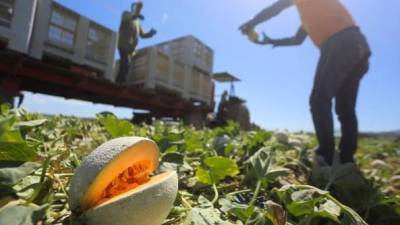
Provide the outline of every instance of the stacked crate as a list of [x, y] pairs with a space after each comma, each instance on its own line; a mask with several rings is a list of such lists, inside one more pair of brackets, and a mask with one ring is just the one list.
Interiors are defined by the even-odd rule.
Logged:
[[212, 103], [213, 93], [212, 70], [213, 64], [213, 53], [211, 49], [203, 44], [195, 38], [191, 36], [181, 38], [163, 43], [152, 47], [140, 50], [134, 58], [134, 62], [128, 77], [128, 85], [140, 85], [149, 89], [160, 89], [177, 94], [183, 98], [203, 102], [209, 105]]
[[161, 50], [175, 60], [184, 64], [190, 67], [190, 72], [186, 74], [186, 84], [183, 93], [183, 97], [186, 98], [204, 102], [210, 104], [213, 97], [213, 84], [212, 80], [213, 68], [213, 50], [197, 39], [192, 36], [186, 36], [174, 40], [159, 44], [156, 46]]
[[92, 69], [98, 72], [97, 75], [107, 78], [111, 80], [114, 66], [114, 57], [116, 45], [116, 33], [109, 29], [104, 27], [57, 3], [51, 0], [40, 0], [38, 4], [32, 41], [30, 52], [31, 56], [42, 60], [44, 56], [54, 57], [69, 61]]
[[213, 67], [213, 50], [201, 42], [193, 36], [186, 36], [159, 44], [155, 47], [157, 47], [176, 60], [197, 68], [208, 73], [212, 73]]
[[128, 85], [132, 85], [142, 87], [146, 89], [159, 90], [180, 96], [183, 96], [187, 66], [174, 60], [156, 47], [149, 47], [151, 48], [142, 49], [138, 51], [133, 60], [133, 64], [128, 74], [127, 81]]
[[28, 53], [30, 41], [33, 25], [37, 1], [38, 0], [0, 0], [0, 41], [6, 43], [7, 48], [23, 53]]

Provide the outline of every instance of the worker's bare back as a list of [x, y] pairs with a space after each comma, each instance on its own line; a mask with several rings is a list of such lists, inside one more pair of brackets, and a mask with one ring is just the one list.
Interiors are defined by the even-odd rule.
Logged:
[[319, 46], [336, 33], [340, 31], [356, 25], [351, 15], [339, 0], [292, 0], [298, 9], [300, 15], [302, 20], [302, 24], [304, 29], [316, 45]]

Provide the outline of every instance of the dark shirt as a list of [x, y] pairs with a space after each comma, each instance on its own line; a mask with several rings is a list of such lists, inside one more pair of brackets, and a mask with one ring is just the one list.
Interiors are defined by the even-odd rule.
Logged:
[[133, 13], [126, 11], [124, 11], [122, 15], [119, 31], [118, 48], [121, 48], [129, 51], [134, 52], [137, 46], [138, 42], [138, 37], [140, 33], [141, 28], [140, 26], [140, 22], [139, 18], [134, 18], [134, 17]]

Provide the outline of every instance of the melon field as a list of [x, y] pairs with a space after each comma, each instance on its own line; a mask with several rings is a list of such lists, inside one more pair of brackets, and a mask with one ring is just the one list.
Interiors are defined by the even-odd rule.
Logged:
[[[313, 150], [317, 144], [313, 134], [303, 133], [278, 133], [259, 129], [249, 132], [241, 131], [238, 125], [231, 123], [221, 128], [197, 130], [181, 123], [154, 121], [152, 125], [134, 125], [127, 121], [118, 119], [112, 115], [99, 115], [94, 119], [86, 119], [58, 116], [47, 116], [30, 113], [22, 109], [11, 110], [5, 106], [1, 106], [0, 120], [0, 225], [85, 224], [84, 220], [71, 213], [69, 202], [71, 178], [85, 156], [100, 145], [116, 137], [137, 136], [150, 138], [157, 143], [160, 151], [160, 164], [155, 174], [171, 170], [177, 171], [179, 178], [179, 190], [173, 207], [163, 225], [228, 225], [237, 224], [272, 225], [333, 225], [337, 224], [352, 225], [400, 225], [400, 140], [371, 137], [361, 137], [357, 159], [357, 165], [351, 164], [340, 165], [336, 163], [331, 167], [317, 167], [312, 164]], [[117, 218], [121, 215], [116, 211], [110, 218]], [[150, 208], [158, 202], [144, 205]], [[126, 220], [127, 225], [135, 223]]]

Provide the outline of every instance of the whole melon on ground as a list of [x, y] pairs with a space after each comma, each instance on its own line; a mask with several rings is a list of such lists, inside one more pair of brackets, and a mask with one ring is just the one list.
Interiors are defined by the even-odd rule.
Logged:
[[178, 191], [178, 180], [176, 172], [168, 172], [151, 177], [149, 176], [158, 166], [158, 162], [159, 152], [156, 143], [146, 138], [138, 137], [124, 137], [109, 141], [101, 145], [84, 159], [72, 178], [70, 189], [70, 206], [74, 216], [84, 220], [84, 223], [90, 225], [160, 225], [168, 215], [172, 207]]

